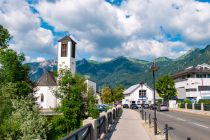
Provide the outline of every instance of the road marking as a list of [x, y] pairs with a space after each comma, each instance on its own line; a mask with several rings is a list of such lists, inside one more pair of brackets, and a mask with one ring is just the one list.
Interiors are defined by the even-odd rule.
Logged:
[[192, 123], [195, 125], [205, 128], [210, 128], [208, 127], [198, 123]]
[[179, 117], [177, 117], [175, 118], [181, 121], [186, 121], [186, 120]]

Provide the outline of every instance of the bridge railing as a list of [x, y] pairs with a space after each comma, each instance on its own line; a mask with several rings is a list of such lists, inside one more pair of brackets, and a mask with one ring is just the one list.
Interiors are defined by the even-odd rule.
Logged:
[[85, 125], [72, 133], [61, 139], [64, 140], [93, 140], [91, 139], [92, 137], [92, 132], [91, 134], [92, 129], [92, 125], [91, 124], [87, 124]]
[[96, 119], [89, 118], [83, 121], [83, 127], [82, 127], [70, 134], [63, 138], [62, 140], [92, 140], [103, 139], [105, 136], [109, 131], [113, 125], [119, 118], [121, 114], [122, 110], [122, 107], [120, 106], [107, 110], [109, 111], [100, 113], [100, 117]]
[[106, 129], [106, 124], [105, 124], [107, 120], [106, 119], [105, 115], [102, 116], [97, 119], [97, 138], [100, 138], [101, 134], [105, 133]]

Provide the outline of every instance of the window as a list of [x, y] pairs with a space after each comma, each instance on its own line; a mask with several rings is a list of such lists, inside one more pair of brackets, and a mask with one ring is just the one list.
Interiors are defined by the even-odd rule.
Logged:
[[76, 44], [72, 42], [71, 53], [71, 57], [75, 58], [75, 48]]
[[139, 98], [146, 97], [146, 90], [139, 90]]
[[44, 96], [45, 95], [41, 94], [41, 102], [44, 102]]
[[190, 88], [185, 90], [187, 91], [186, 92], [198, 91], [197, 90], [196, 88]]
[[61, 57], [67, 57], [67, 44], [62, 44], [61, 47]]
[[198, 86], [198, 90], [201, 91], [210, 91], [210, 86]]

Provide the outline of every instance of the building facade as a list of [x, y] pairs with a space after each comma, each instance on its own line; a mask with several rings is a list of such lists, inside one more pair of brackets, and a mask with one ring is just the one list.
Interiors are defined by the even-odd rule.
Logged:
[[[154, 97], [153, 99], [154, 91], [154, 90], [150, 88], [147, 84], [138, 84], [134, 85], [130, 87], [123, 92], [124, 95], [124, 99], [122, 100], [122, 104], [128, 104], [130, 105], [131, 103], [142, 104], [142, 103], [149, 104], [153, 104], [154, 102]], [[156, 93], [156, 99], [160, 99], [158, 95]]]
[[199, 99], [210, 99], [210, 65], [205, 64], [201, 64], [194, 67], [193, 66], [189, 67], [184, 70], [174, 74], [172, 77], [174, 79], [175, 85], [176, 88], [178, 93], [177, 98], [180, 99], [189, 99], [193, 101], [199, 101]]

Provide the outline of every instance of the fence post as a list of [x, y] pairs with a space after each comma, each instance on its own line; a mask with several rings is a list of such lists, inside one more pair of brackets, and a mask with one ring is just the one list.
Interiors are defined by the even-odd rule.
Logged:
[[185, 109], [187, 109], [187, 103], [185, 103]]
[[192, 103], [192, 109], [195, 110], [195, 103]]
[[97, 119], [92, 119], [92, 117], [89, 117], [89, 118], [83, 121], [83, 126], [90, 123], [92, 124], [92, 131], [90, 132], [92, 132], [91, 136], [92, 136], [91, 140], [97, 140]]
[[204, 111], [204, 103], [201, 103], [201, 110]]
[[108, 131], [108, 112], [104, 112], [100, 113], [100, 116], [103, 116], [104, 114], [105, 118], [105, 133], [109, 132]]
[[144, 116], [145, 122], [146, 124], [146, 111], [145, 113], [145, 118]]
[[168, 124], [165, 124], [165, 136], [166, 140], [168, 140]]
[[149, 113], [149, 127], [151, 124], [151, 115]]

